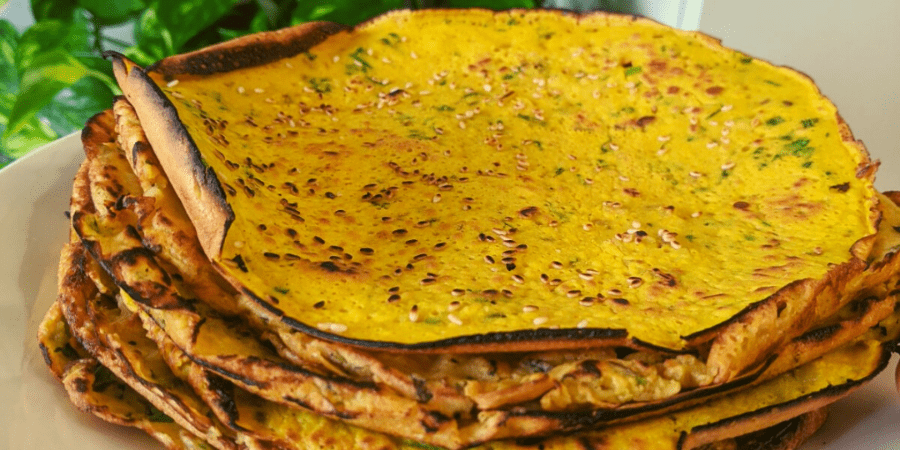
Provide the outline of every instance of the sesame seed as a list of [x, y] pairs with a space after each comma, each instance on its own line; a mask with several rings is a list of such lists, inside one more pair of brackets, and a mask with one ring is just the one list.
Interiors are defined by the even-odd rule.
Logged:
[[244, 94], [246, 91], [244, 87], [242, 86], [238, 86], [237, 88], [237, 92], [240, 94]]
[[700, 173], [695, 171], [691, 171], [690, 173], [689, 171], [689, 175], [694, 178], [699, 178], [703, 175]]
[[524, 278], [521, 276], [517, 274], [511, 276], [512, 280], [518, 283], [524, 283]]
[[579, 301], [579, 305], [587, 307], [588, 306], [592, 306], [594, 303], [594, 298], [592, 297], [586, 297]]
[[586, 223], [582, 225], [583, 230], [588, 231], [592, 230], [593, 224], [590, 223]]
[[260, 94], [265, 92], [264, 89], [260, 88], [255, 88], [253, 91], [256, 93]]
[[733, 107], [733, 105], [729, 104], [728, 104], [721, 106], [720, 110], [724, 112], [730, 111]]
[[459, 301], [452, 301], [448, 306], [448, 311], [454, 311], [460, 308], [461, 304]]
[[621, 290], [617, 289], [611, 289], [607, 291], [607, 294], [611, 296], [618, 296], [622, 295], [623, 292]]
[[637, 221], [633, 221], [632, 224], [632, 228], [636, 229], [640, 229], [642, 225], [641, 223]]
[[175, 79], [174, 79], [167, 83], [167, 87], [175, 87], [179, 82], [179, 80]]
[[728, 162], [728, 163], [722, 165], [721, 168], [723, 170], [729, 170], [735, 167], [736, 163], [732, 162]]
[[681, 248], [681, 245], [676, 241], [674, 241], [670, 243], [670, 245], [673, 249], [677, 250]]
[[695, 218], [700, 216], [702, 213], [698, 211], [691, 214], [691, 217]]
[[458, 326], [462, 325], [462, 322], [459, 318], [452, 314], [448, 314], [447, 317], [450, 322]]
[[643, 280], [641, 278], [637, 277], [629, 277], [627, 280], [628, 285], [632, 288], [636, 288], [642, 285], [643, 284]]
[[592, 274], [584, 273], [579, 273], [578, 276], [582, 279], [588, 281], [593, 280], [594, 276]]
[[451, 291], [451, 295], [456, 296], [461, 296], [465, 294], [465, 290], [457, 288], [458, 289], [454, 289]]
[[658, 136], [657, 140], [661, 142], [666, 142], [670, 140], [671, 138], [670, 136], [666, 135], [664, 136]]
[[244, 246], [244, 242], [242, 241], [235, 241], [233, 244], [234, 247], [237, 248], [241, 248]]
[[541, 316], [543, 317], [538, 317], [533, 320], [533, 324], [539, 326], [546, 323], [549, 319], [546, 317]]
[[588, 323], [587, 319], [585, 319], [576, 324], [576, 328], [580, 328], [579, 329], [587, 327]]
[[408, 316], [410, 321], [415, 323], [418, 319], [418, 309], [417, 305], [413, 305], [409, 312]]
[[417, 52], [411, 51], [410, 53], [410, 57], [413, 59], [417, 59], [418, 57], [416, 53]]
[[400, 295], [396, 294], [393, 294], [389, 296], [387, 301], [390, 303], [393, 303], [398, 301], [401, 299]]
[[707, 142], [706, 147], [709, 149], [715, 148], [718, 144], [717, 142], [713, 141], [708, 143]]
[[336, 323], [330, 323], [324, 322], [326, 323], [318, 323], [316, 327], [324, 331], [329, 331], [335, 333], [342, 333], [348, 330], [347, 325]]
[[557, 261], [553, 261], [552, 263], [551, 261], [550, 267], [554, 268], [555, 269], [560, 269], [563, 267], [562, 263], [561, 263]]
[[538, 306], [532, 305], [524, 305], [522, 309], [523, 312], [528, 313], [537, 311], [539, 308]]
[[540, 277], [541, 281], [544, 283], [548, 283], [549, 281], [549, 276], [545, 274], [541, 274]]
[[420, 279], [420, 284], [423, 285], [429, 285], [435, 283], [437, 280], [434, 278], [425, 278], [421, 280]]
[[566, 293], [567, 297], [571, 298], [575, 298], [576, 297], [581, 296], [581, 291], [579, 290], [571, 290]]

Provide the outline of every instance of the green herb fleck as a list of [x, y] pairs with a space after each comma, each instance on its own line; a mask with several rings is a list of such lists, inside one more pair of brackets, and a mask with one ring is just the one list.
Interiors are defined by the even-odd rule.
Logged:
[[686, 235], [685, 238], [690, 242], [694, 242], [692, 241], [696, 238], [694, 237], [696, 236], [688, 234], [690, 235]]
[[771, 85], [780, 87], [782, 85], [774, 81], [770, 80], [764, 80], [764, 82]]
[[808, 119], [805, 119], [801, 121], [801, 125], [805, 128], [809, 128], [815, 126], [815, 124], [820, 120], [817, 118], [812, 118]]
[[454, 107], [447, 105], [440, 105], [432, 108], [442, 112], [447, 111], [454, 111], [455, 109]]
[[92, 384], [92, 390], [96, 392], [102, 392], [112, 385], [117, 383], [117, 378], [109, 369], [102, 365], [98, 364], [94, 371], [94, 381]]
[[739, 61], [743, 64], [750, 64], [753, 60], [753, 59], [749, 57], [744, 57], [746, 58], [743, 58]]
[[326, 78], [310, 78], [309, 82], [312, 89], [319, 94], [331, 92], [330, 80]]
[[73, 359], [78, 359], [80, 356], [76, 350], [68, 343], [67, 343], [62, 347], [57, 350], [62, 353], [66, 358]]
[[404, 440], [403, 443], [406, 446], [428, 450], [444, 450], [442, 448], [423, 443], [411, 440]]
[[779, 116], [776, 116], [766, 121], [766, 125], [770, 126], [774, 126], [780, 124], [784, 122], [783, 118]]
[[801, 166], [805, 168], [810, 168], [812, 165], [812, 161], [805, 161]]
[[283, 287], [274, 287], [274, 290], [279, 293], [282, 294], [288, 294], [289, 291], [291, 291], [287, 288]]
[[638, 74], [642, 72], [642, 67], [640, 66], [632, 66], [625, 69], [625, 76], [627, 77], [629, 76]]
[[747, 235], [744, 235], [744, 239], [748, 241], [754, 241], [756, 240], [755, 236], [749, 234], [745, 234]]
[[168, 416], [151, 404], [148, 403], [147, 418], [150, 422], [163, 423], [171, 423], [175, 421], [172, 418]]
[[798, 139], [785, 146], [785, 149], [795, 156], [808, 156], [813, 152], [814, 148], [808, 146], [809, 142], [809, 139]]
[[561, 167], [557, 167], [554, 173], [555, 173], [555, 176], [559, 176], [561, 174], [565, 171], [565, 169]]
[[433, 325], [438, 324], [442, 323], [441, 322], [440, 318], [436, 317], [428, 317], [423, 320], [423, 323]]
[[648, 383], [647, 379], [641, 376], [637, 376], [636, 379], [636, 384], [640, 386], [646, 385]]

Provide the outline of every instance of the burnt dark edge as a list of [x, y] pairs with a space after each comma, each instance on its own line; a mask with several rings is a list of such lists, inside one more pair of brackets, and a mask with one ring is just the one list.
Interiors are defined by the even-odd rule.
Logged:
[[204, 360], [196, 357], [185, 352], [186, 355], [194, 362], [203, 368], [213, 373], [221, 376], [225, 378], [236, 382], [244, 386], [251, 386], [251, 387], [263, 389], [267, 387], [267, 383], [258, 382], [238, 375]]
[[[297, 55], [306, 51], [338, 32], [350, 30], [350, 27], [332, 22], [320, 22], [317, 27], [306, 34], [306, 39], [300, 42], [296, 39], [268, 41], [262, 40], [249, 41], [258, 37], [276, 35], [278, 31], [266, 32], [243, 38], [246, 45], [233, 46], [223, 45], [215, 46], [182, 55], [177, 59], [165, 58], [150, 65], [145, 69], [149, 72], [156, 72], [168, 77], [181, 74], [196, 75], [208, 75], [259, 66]], [[242, 37], [235, 40], [241, 41]]]
[[210, 406], [222, 412], [227, 418], [227, 425], [236, 431], [245, 432], [250, 431], [236, 423], [240, 417], [233, 394], [235, 386], [223, 378], [205, 369], [202, 373], [203, 381], [209, 393], [210, 401]]
[[[689, 431], [695, 432], [731, 424], [749, 418], [764, 414], [784, 408], [789, 407], [824, 397], [833, 397], [860, 386], [870, 381], [886, 368], [890, 360], [892, 353], [891, 349], [895, 345], [895, 341], [886, 341], [881, 344], [882, 350], [882, 354], [879, 362], [871, 372], [866, 376], [856, 380], [850, 380], [842, 384], [829, 386], [820, 390], [783, 403], [772, 405], [715, 422], [695, 427]], [[683, 444], [689, 433], [683, 432], [679, 440], [677, 449], [683, 449]]]
[[[192, 136], [184, 126], [174, 105], [155, 82], [149, 77], [144, 69], [135, 66], [124, 75], [129, 78], [133, 76], [138, 78], [142, 86], [149, 88], [152, 92], [146, 93], [149, 101], [156, 104], [156, 109], [161, 111], [161, 115], [170, 118], [174, 129], [170, 130], [187, 144], [191, 170], [195, 178], [213, 197], [217, 206], [226, 214], [222, 235], [226, 236], [229, 229], [235, 218], [235, 214], [226, 199], [225, 192], [213, 169], [206, 165], [198, 148]], [[104, 51], [103, 57], [116, 61], [120, 64], [125, 64], [121, 61], [128, 59], [123, 55], [114, 51]], [[222, 249], [210, 249], [217, 251]]]
[[792, 341], [802, 343], [809, 343], [824, 342], [835, 336], [839, 332], [843, 329], [843, 326], [839, 324], [834, 324], [825, 326], [811, 330], [799, 336]]
[[577, 340], [601, 340], [624, 339], [628, 336], [626, 329], [604, 329], [592, 328], [570, 329], [550, 329], [544, 328], [533, 330], [526, 330], [507, 332], [498, 332], [470, 335], [412, 344], [405, 344], [394, 342], [374, 341], [350, 338], [325, 332], [284, 314], [282, 310], [272, 305], [243, 286], [240, 290], [257, 304], [279, 318], [281, 322], [293, 329], [323, 340], [360, 347], [376, 349], [427, 350], [450, 346], [467, 345], [488, 345], [492, 344], [533, 342], [537, 343], [548, 340], [572, 339]]
[[773, 448], [781, 448], [776, 446], [782, 443], [787, 442], [794, 438], [800, 430], [808, 412], [798, 416], [788, 420], [760, 430], [733, 438], [737, 448], [746, 449], [755, 448], [763, 450]]
[[340, 419], [349, 420], [355, 419], [359, 414], [352, 414], [338, 411], [330, 412], [326, 412], [318, 411], [309, 404], [298, 398], [291, 396], [283, 396], [282, 399], [295, 405], [296, 405], [302, 409], [327, 417], [332, 417]]

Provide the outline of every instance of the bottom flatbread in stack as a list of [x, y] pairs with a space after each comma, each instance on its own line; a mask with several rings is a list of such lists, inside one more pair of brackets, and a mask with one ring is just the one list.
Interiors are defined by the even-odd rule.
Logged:
[[[178, 345], [185, 337], [168, 334], [180, 329], [164, 320], [186, 318], [176, 311], [209, 312], [210, 308], [193, 297], [165, 296], [139, 287], [149, 279], [175, 286], [193, 277], [179, 271], [158, 245], [137, 226], [117, 229], [110, 224], [154, 216], [146, 213], [150, 200], [166, 198], [127, 175], [140, 152], [123, 153], [112, 112], [94, 117], [83, 135], [88, 159], [76, 179], [72, 204], [74, 227], [72, 242], [64, 249], [60, 264], [60, 295], [41, 326], [40, 343], [52, 372], [61, 380], [75, 405], [106, 420], [143, 429], [169, 448], [347, 448], [431, 448], [435, 446], [358, 427], [335, 406], [331, 418], [315, 413], [330, 401], [311, 394], [353, 386], [352, 380], [322, 376], [321, 372], [297, 367], [285, 349], [250, 332], [254, 329], [216, 313], [205, 320], [239, 332], [226, 343], [210, 342], [187, 349]], [[809, 332], [793, 340], [754, 382], [641, 416], [630, 421], [547, 437], [529, 436], [530, 430], [520, 430], [527, 439], [510, 439], [481, 443], [481, 449], [542, 449], [794, 448], [823, 422], [825, 405], [857, 389], [885, 366], [899, 332], [895, 290], [870, 288], [824, 323], [814, 325]], [[326, 383], [324, 388], [300, 390], [311, 395], [290, 404], [266, 397], [266, 373], [248, 372], [245, 379], [229, 369], [228, 360], [244, 351], [244, 360], [266, 360], [273, 373], [302, 373], [308, 383]], [[131, 249], [128, 243], [136, 238], [146, 244], [143, 252], [112, 252], [123, 265], [112, 264], [98, 248]], [[158, 263], [158, 271], [118, 271], [109, 269], [133, 267], [141, 257]], [[388, 406], [403, 401], [398, 394], [370, 388], [366, 396], [390, 398]], [[884, 229], [895, 227], [897, 215], [885, 204]], [[876, 251], [888, 253], [893, 246], [889, 238], [876, 243]], [[230, 349], [233, 355], [204, 355], [203, 349]], [[226, 332], [209, 335], [223, 340]], [[149, 148], [131, 143], [131, 149]], [[119, 129], [129, 122], [119, 119]], [[185, 286], [175, 292], [191, 292]], [[116, 108], [128, 107], [120, 101]]]

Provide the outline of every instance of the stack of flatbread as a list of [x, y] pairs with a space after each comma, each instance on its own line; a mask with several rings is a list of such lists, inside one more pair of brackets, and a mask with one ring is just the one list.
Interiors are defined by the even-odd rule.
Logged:
[[388, 14], [351, 29], [325, 22], [246, 37], [140, 68], [122, 55], [109, 54], [124, 96], [89, 121], [82, 134], [86, 158], [73, 185], [71, 239], [60, 260], [59, 297], [41, 327], [39, 340], [49, 366], [78, 407], [113, 422], [142, 428], [169, 448], [263, 449], [350, 448], [616, 449], [795, 448], [823, 422], [826, 405], [853, 391], [885, 367], [900, 332], [897, 298], [900, 278], [900, 195], [877, 193], [872, 184], [877, 167], [829, 102], [805, 76], [728, 49], [703, 34], [674, 30], [641, 18], [602, 14], [578, 16], [552, 11], [431, 10]]

